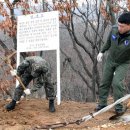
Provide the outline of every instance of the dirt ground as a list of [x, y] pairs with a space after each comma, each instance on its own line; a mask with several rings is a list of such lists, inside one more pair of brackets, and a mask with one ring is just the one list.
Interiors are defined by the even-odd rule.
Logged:
[[[4, 106], [10, 101], [5, 101], [1, 100], [0, 103], [0, 130], [36, 130], [41, 129], [41, 130], [45, 129], [52, 130], [50, 126], [50, 128], [46, 127], [46, 125], [51, 125], [56, 123], [60, 123], [75, 122], [75, 121], [80, 119], [85, 116], [89, 115], [94, 109], [96, 105], [96, 103], [82, 103], [70, 101], [63, 101], [62, 100], [61, 105], [56, 105], [56, 112], [51, 114], [48, 110], [48, 101], [44, 99], [24, 99], [18, 104], [17, 105], [15, 110], [9, 112], [5, 111]], [[111, 110], [95, 117], [86, 122], [82, 122], [80, 125], [74, 124], [70, 124], [64, 127], [56, 128], [54, 129], [59, 130], [117, 130], [115, 129], [122, 130], [130, 130], [130, 123], [126, 123], [118, 120], [114, 121], [109, 121], [109, 117], [111, 117], [114, 113], [114, 109], [111, 109]], [[129, 108], [126, 114], [130, 114]]]

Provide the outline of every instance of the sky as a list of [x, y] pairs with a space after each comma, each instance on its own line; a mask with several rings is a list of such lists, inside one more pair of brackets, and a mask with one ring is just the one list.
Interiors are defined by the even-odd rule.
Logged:
[[[77, 0], [79, 5], [83, 5], [81, 4], [87, 0]], [[48, 2], [52, 2], [52, 0], [47, 0]], [[10, 0], [8, 1], [13, 2], [15, 0]], [[2, 2], [4, 2], [4, 0], [0, 0]], [[41, 1], [43, 0], [39, 0]]]
[[[82, 7], [82, 3], [86, 3], [86, 0], [77, 0], [79, 8], [80, 7]], [[16, 15], [20, 15], [21, 13], [20, 14], [21, 11], [17, 9], [15, 9], [15, 13]], [[40, 8], [38, 6], [40, 5], [35, 4], [31, 4], [33, 8], [35, 5], [35, 9], [37, 7]], [[52, 2], [52, 0], [46, 0], [44, 1], [48, 1], [51, 5]], [[93, 1], [95, 0], [87, 0], [91, 2], [91, 4], [95, 3]], [[14, 0], [8, 0], [12, 3]], [[0, 0], [0, 2], [4, 2], [4, 0]], [[44, 0], [39, 0], [37, 0], [42, 2]], [[35, 0], [31, 0], [29, 1], [33, 1]], [[119, 4], [124, 5], [122, 3]], [[126, 0], [124, 0], [124, 1], [125, 1]], [[124, 3], [124, 2], [123, 1], [123, 3]], [[50, 3], [50, 2], [51, 2], [51, 3]]]
[[[17, 9], [15, 9], [15, 14], [16, 16], [21, 15], [21, 11]], [[82, 6], [82, 3], [87, 0], [77, 0], [78, 1], [78, 4], [79, 6]], [[49, 3], [52, 3], [52, 0], [45, 0], [48, 1]], [[0, 20], [2, 20], [3, 18], [2, 16], [0, 16]], [[0, 2], [4, 2], [5, 0], [0, 0]], [[9, 0], [12, 3], [14, 0]], [[42, 2], [42, 0], [38, 0]], [[34, 4], [31, 5], [33, 6]], [[32, 1], [32, 0], [29, 1]], [[35, 4], [36, 7], [36, 4]], [[34, 1], [34, 0], [33, 0]]]

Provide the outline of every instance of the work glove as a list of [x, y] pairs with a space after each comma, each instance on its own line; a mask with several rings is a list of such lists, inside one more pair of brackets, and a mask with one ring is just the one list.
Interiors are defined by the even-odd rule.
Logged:
[[25, 89], [24, 92], [26, 95], [30, 95], [31, 93], [30, 89]]
[[102, 61], [103, 53], [99, 52], [99, 54], [97, 56], [97, 61], [100, 62]]
[[14, 70], [10, 70], [10, 72], [12, 76], [16, 76], [17, 74], [17, 70], [15, 68]]

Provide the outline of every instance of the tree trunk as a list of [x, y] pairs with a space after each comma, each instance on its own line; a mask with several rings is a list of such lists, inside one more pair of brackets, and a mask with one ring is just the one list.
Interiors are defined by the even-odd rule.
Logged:
[[[17, 50], [17, 35], [13, 37], [14, 49]], [[13, 27], [15, 18], [14, 15], [14, 9], [11, 9], [10, 13], [11, 11], [11, 19], [13, 24], [12, 25]]]

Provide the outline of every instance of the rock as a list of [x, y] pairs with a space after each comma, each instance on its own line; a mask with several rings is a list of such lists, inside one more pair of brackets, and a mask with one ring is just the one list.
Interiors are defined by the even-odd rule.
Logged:
[[13, 100], [11, 98], [7, 98], [6, 101], [9, 102]]
[[100, 127], [102, 128], [107, 128], [109, 127], [105, 124]]
[[130, 115], [125, 115], [123, 116], [119, 117], [125, 122], [130, 122]]

